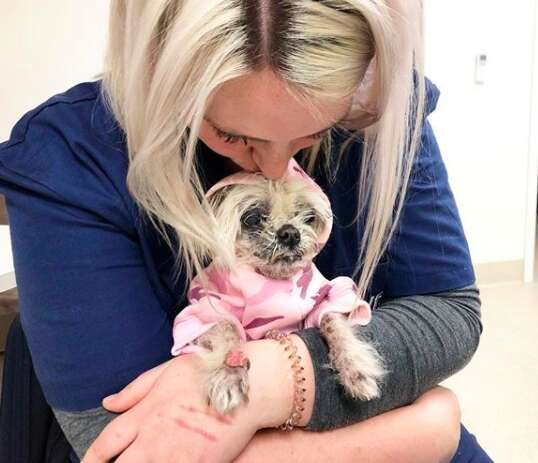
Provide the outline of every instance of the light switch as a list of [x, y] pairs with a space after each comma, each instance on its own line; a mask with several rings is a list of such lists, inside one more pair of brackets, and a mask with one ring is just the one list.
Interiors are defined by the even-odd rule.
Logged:
[[476, 56], [475, 69], [475, 84], [484, 84], [487, 76], [487, 72], [488, 58], [486, 54], [480, 54]]

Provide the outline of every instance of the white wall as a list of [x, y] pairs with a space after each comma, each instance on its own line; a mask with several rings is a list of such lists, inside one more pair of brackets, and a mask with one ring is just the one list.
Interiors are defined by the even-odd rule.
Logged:
[[102, 61], [106, 42], [109, 0], [16, 0], [2, 2], [0, 18], [0, 60], [1, 64], [0, 83], [0, 101], [2, 109], [0, 113], [0, 141], [6, 140], [14, 123], [26, 112], [55, 94], [61, 92], [78, 83], [94, 79], [94, 75], [102, 71]]
[[[438, 85], [442, 92], [438, 107], [431, 118], [447, 166], [475, 263], [522, 260], [524, 252], [525, 208], [527, 189], [527, 164], [531, 63], [531, 36], [534, 0], [519, 0], [508, 3], [502, 0], [426, 0], [426, 74]], [[91, 79], [100, 71], [107, 33], [108, 0], [77, 1], [69, 0], [19, 0], [3, 2], [0, 18], [0, 57], [2, 64], [0, 79], [0, 140], [8, 139], [10, 128], [22, 114], [54, 94], [65, 90], [76, 83]], [[487, 53], [489, 60], [489, 78], [484, 86], [474, 85], [474, 59], [478, 53]]]
[[[442, 92], [437, 109], [430, 118], [444, 157], [475, 263], [522, 260], [524, 256], [525, 236], [525, 212], [527, 196], [527, 172], [532, 56], [532, 33], [534, 13], [534, 0], [519, 0], [511, 2], [500, 0], [425, 0], [426, 18], [426, 73], [438, 86]], [[489, 62], [488, 77], [484, 85], [474, 85], [474, 68], [476, 54], [487, 53]]]

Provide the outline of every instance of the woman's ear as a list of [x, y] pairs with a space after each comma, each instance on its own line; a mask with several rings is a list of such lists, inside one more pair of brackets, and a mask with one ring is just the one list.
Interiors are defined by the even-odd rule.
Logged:
[[345, 122], [340, 125], [347, 129], [361, 129], [373, 124], [379, 120], [377, 104], [378, 85], [377, 78], [376, 59], [375, 55], [371, 60], [364, 76], [353, 96], [350, 110]]

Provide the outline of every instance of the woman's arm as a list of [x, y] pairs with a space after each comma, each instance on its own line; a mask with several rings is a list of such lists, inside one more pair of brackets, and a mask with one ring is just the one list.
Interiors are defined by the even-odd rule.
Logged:
[[[387, 418], [387, 426], [392, 423], [391, 415], [383, 412], [414, 402], [422, 394], [465, 365], [476, 349], [482, 328], [480, 320], [480, 301], [477, 288], [473, 287], [427, 296], [415, 296], [387, 301], [378, 308], [370, 325], [360, 329], [371, 328], [367, 336], [375, 336], [379, 348], [393, 368], [382, 391], [391, 390], [391, 394], [384, 393], [380, 399], [367, 403], [346, 399], [332, 372], [322, 365], [328, 364], [326, 347], [317, 351], [316, 346], [325, 345], [322, 338], [315, 339], [316, 329], [305, 330], [293, 336], [304, 360], [307, 395], [306, 409], [300, 424], [308, 430], [320, 431], [334, 429], [361, 421], [368, 423], [367, 418], [379, 415]], [[82, 455], [104, 428], [117, 415], [100, 408], [83, 412], [64, 412], [55, 410], [55, 414], [71, 445]], [[405, 434], [414, 423], [413, 416], [422, 407], [405, 408], [408, 412], [396, 415], [395, 424], [409, 419], [404, 428], [394, 424], [396, 430], [406, 429], [404, 433], [376, 435], [376, 426], [349, 426], [336, 435], [344, 441], [349, 440], [350, 445], [360, 444], [363, 453], [374, 452], [377, 444], [389, 449], [396, 439], [406, 439]], [[266, 442], [268, 434], [274, 437], [281, 431], [268, 431], [256, 435], [251, 444], [256, 449], [260, 442]], [[450, 427], [451, 419], [446, 418], [446, 432], [442, 437], [449, 448], [454, 436]], [[303, 434], [293, 432], [289, 435], [299, 437], [284, 441], [299, 447], [303, 446], [305, 441]], [[322, 445], [329, 441], [308, 433], [312, 440], [308, 440], [308, 445]], [[431, 440], [429, 449], [434, 452], [437, 447], [435, 440]], [[375, 439], [367, 437], [370, 429], [374, 432]], [[443, 432], [444, 424], [440, 421], [438, 431]], [[438, 428], [422, 429], [425, 434]], [[432, 418], [425, 413], [424, 419]], [[361, 430], [357, 438], [356, 429]], [[406, 365], [416, 365], [407, 369]]]
[[348, 398], [332, 370], [326, 366], [329, 362], [327, 346], [318, 329], [307, 329], [297, 333], [305, 343], [312, 359], [315, 382], [315, 397], [307, 430], [316, 431], [329, 430], [355, 423], [411, 403], [422, 394], [461, 369], [469, 362], [477, 348], [482, 330], [479, 292], [475, 285], [456, 290], [428, 295], [403, 297], [383, 302], [374, 312], [370, 325], [356, 329], [358, 333], [375, 344], [380, 354], [384, 357], [389, 371], [381, 388], [381, 398], [366, 402]]
[[438, 386], [425, 393], [411, 405], [396, 409], [365, 421], [334, 430], [316, 433], [310, 433], [297, 428], [288, 433], [267, 429], [258, 431], [247, 447], [233, 463], [247, 463], [251, 462], [268, 463], [294, 460], [315, 463], [354, 463], [358, 461], [362, 463], [392, 463], [396, 461], [400, 463], [418, 463], [449, 462], [455, 454], [459, 442], [461, 414], [456, 396], [448, 389]]
[[102, 407], [76, 412], [69, 412], [53, 408], [54, 414], [67, 440], [79, 458], [83, 456], [91, 445], [103, 430], [118, 414], [110, 412]]

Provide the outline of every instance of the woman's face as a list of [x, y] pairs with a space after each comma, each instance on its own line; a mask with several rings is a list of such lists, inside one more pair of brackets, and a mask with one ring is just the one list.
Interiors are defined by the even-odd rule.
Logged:
[[234, 164], [245, 170], [262, 172], [267, 178], [274, 179], [280, 178], [285, 172], [289, 159], [302, 149], [309, 147], [321, 138], [329, 128], [335, 125], [346, 116], [352, 100], [322, 105], [324, 109], [321, 119], [317, 118], [309, 111], [308, 107], [301, 104], [286, 91], [281, 81], [268, 71], [263, 71], [226, 82], [217, 90], [205, 115], [200, 132], [200, 139], [215, 152], [232, 160]]

